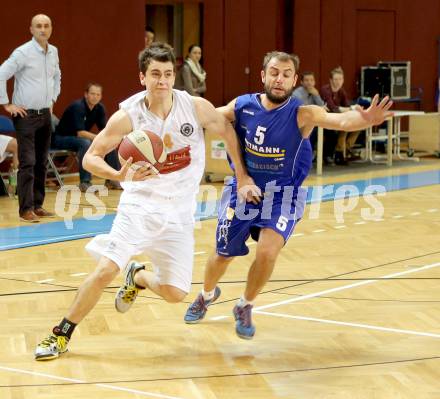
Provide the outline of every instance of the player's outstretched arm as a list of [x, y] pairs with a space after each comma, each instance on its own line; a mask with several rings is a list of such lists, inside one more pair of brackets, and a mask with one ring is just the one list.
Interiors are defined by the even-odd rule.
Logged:
[[128, 179], [133, 180], [144, 180], [149, 177], [153, 173], [148, 166], [143, 166], [135, 171], [130, 168], [132, 161], [131, 157], [118, 171], [108, 165], [104, 158], [108, 153], [117, 148], [124, 136], [131, 132], [132, 128], [132, 124], [126, 112], [122, 110], [118, 110], [109, 120], [105, 128], [95, 137], [90, 146], [83, 159], [83, 167], [91, 173], [102, 178], [119, 181], [123, 181]]
[[231, 122], [235, 121], [235, 107], [236, 99], [235, 99], [231, 101], [226, 105], [221, 107], [217, 107], [216, 110], [222, 114], [229, 122]]
[[202, 127], [211, 133], [219, 135], [225, 140], [228, 153], [234, 163], [237, 180], [243, 178], [247, 173], [241, 154], [240, 146], [236, 134], [229, 121], [223, 115], [223, 113], [217, 112], [213, 105], [208, 101], [202, 98], [196, 98], [195, 96], [194, 101], [197, 113]]
[[202, 98], [194, 97], [194, 101], [198, 117], [203, 128], [212, 133], [219, 135], [225, 140], [228, 153], [234, 165], [237, 182], [237, 189], [241, 199], [256, 203], [260, 201], [261, 192], [253, 180], [248, 174], [242, 155], [242, 151], [235, 131], [230, 123], [234, 117], [234, 108], [235, 100], [226, 106], [216, 110], [210, 102]]
[[[305, 106], [301, 106], [298, 112], [298, 125], [300, 128], [318, 126], [328, 129], [334, 130], [353, 131], [364, 129], [370, 126], [381, 124], [387, 118], [394, 114], [389, 110], [393, 103], [387, 96], [379, 103], [379, 96], [375, 95], [369, 108], [365, 109], [357, 106], [355, 110], [342, 113], [328, 113], [321, 107], [313, 105]], [[305, 131], [308, 129], [302, 129]]]

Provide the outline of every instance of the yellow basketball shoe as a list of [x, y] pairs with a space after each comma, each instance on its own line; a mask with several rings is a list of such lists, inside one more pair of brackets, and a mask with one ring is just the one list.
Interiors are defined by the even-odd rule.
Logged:
[[115, 307], [117, 311], [123, 313], [127, 312], [135, 301], [139, 291], [139, 290], [143, 288], [136, 285], [134, 279], [134, 275], [140, 270], [144, 270], [145, 266], [135, 261], [132, 261], [127, 265], [124, 284], [119, 289], [115, 297]]
[[[67, 346], [69, 339], [67, 336], [62, 335], [58, 335], [51, 333], [43, 340], [37, 345], [35, 352], [35, 359], [38, 361], [51, 360], [59, 357], [59, 355], [68, 351]], [[57, 328], [59, 327], [55, 327], [54, 330]]]

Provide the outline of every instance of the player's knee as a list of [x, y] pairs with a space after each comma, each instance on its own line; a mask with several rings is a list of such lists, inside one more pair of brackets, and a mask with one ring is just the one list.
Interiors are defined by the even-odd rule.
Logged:
[[263, 246], [259, 248], [257, 248], [256, 258], [260, 261], [266, 263], [275, 262], [279, 252], [279, 250], [268, 245], [267, 246]]
[[233, 259], [233, 257], [227, 257], [214, 253], [212, 259], [215, 264], [222, 265], [226, 265], [230, 263]]
[[118, 273], [119, 269], [112, 264], [105, 264], [103, 265], [99, 265], [95, 271], [94, 274], [94, 278], [95, 284], [101, 288], [105, 288], [106, 287], [111, 283]]
[[167, 302], [172, 303], [177, 303], [182, 301], [186, 297], [187, 293], [173, 286], [167, 285], [161, 285], [160, 287], [162, 296]]

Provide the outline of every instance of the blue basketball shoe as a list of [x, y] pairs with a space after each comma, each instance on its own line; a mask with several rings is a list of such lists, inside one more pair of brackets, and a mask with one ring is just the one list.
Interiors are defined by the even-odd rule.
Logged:
[[185, 323], [190, 324], [194, 324], [200, 322], [204, 318], [207, 311], [207, 307], [217, 300], [221, 293], [220, 287], [216, 286], [214, 296], [211, 300], [205, 300], [201, 292], [196, 299], [189, 307], [184, 317]]
[[247, 306], [241, 307], [237, 305], [233, 308], [233, 312], [236, 323], [236, 332], [239, 337], [245, 339], [252, 339], [255, 333], [255, 327], [252, 323], [252, 318], [251, 320], [252, 312], [252, 305], [248, 304]]

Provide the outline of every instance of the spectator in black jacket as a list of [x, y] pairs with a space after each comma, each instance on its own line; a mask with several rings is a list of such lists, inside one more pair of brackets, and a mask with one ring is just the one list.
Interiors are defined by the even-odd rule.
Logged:
[[[68, 106], [64, 112], [56, 128], [52, 142], [52, 146], [57, 149], [64, 149], [76, 152], [79, 163], [80, 185], [80, 191], [85, 192], [91, 185], [91, 174], [82, 167], [82, 160], [86, 152], [97, 134], [92, 132], [94, 125], [100, 131], [106, 126], [106, 111], [104, 106], [101, 102], [102, 96], [102, 86], [97, 83], [89, 83], [85, 91], [83, 98], [75, 101]], [[120, 166], [116, 150], [114, 150], [106, 157], [106, 161], [115, 169], [119, 170]], [[119, 182], [106, 181], [106, 186], [111, 189], [120, 189]]]

